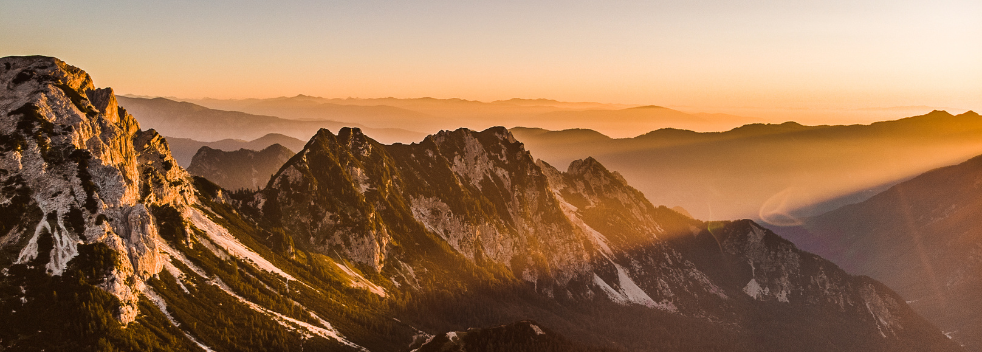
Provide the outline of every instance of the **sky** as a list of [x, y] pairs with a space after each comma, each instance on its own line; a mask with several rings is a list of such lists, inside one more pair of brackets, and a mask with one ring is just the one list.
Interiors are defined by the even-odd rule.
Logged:
[[262, 1], [140, 1], [0, 0], [0, 56], [34, 54], [55, 56], [92, 74], [98, 87], [109, 86], [124, 94], [194, 98], [262, 98], [303, 94], [327, 97], [459, 98], [486, 101], [519, 97], [676, 107], [707, 112], [849, 110], [915, 106], [938, 107], [958, 111], [982, 109], [982, 0], [672, 1]]

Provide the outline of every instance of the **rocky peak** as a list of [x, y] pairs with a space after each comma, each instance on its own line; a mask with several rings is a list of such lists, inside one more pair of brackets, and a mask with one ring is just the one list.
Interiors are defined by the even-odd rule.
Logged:
[[[89, 74], [54, 58], [33, 56], [0, 58], [0, 132], [0, 181], [5, 189], [17, 191], [0, 193], [0, 210], [16, 220], [17, 224], [5, 224], [2, 245], [5, 250], [19, 250], [15, 264], [29, 264], [41, 257], [51, 258], [44, 265], [48, 274], [60, 275], [72, 259], [78, 255], [80, 245], [104, 244], [125, 258], [103, 281], [102, 288], [121, 299], [122, 304], [117, 316], [124, 324], [136, 316], [137, 294], [144, 280], [161, 270], [161, 256], [155, 242], [156, 230], [147, 206], [165, 204], [185, 208], [196, 200], [188, 176], [171, 157], [166, 142], [154, 131], [140, 131], [137, 121], [117, 104], [111, 89], [95, 89]], [[39, 256], [41, 237], [52, 237], [54, 244], [48, 256]]]
[[343, 145], [347, 146], [349, 150], [362, 157], [366, 157], [372, 152], [371, 141], [372, 140], [363, 134], [360, 128], [356, 128], [344, 127], [339, 130], [338, 137], [338, 142]]
[[256, 205], [267, 219], [297, 234], [297, 242], [326, 254], [343, 253], [346, 258], [369, 267], [377, 272], [386, 258], [387, 246], [391, 238], [389, 229], [377, 213], [384, 207], [384, 197], [396, 183], [398, 177], [391, 165], [393, 161], [386, 154], [372, 152], [383, 149], [381, 145], [367, 137], [357, 128], [343, 128], [337, 136], [325, 129], [321, 129], [301, 151], [276, 172], [259, 197]]
[[598, 161], [592, 157], [588, 157], [586, 158], [572, 161], [568, 167], [567, 172], [574, 175], [581, 175], [587, 172], [594, 171], [594, 170], [603, 172], [607, 172], [607, 169]]
[[[384, 267], [394, 236], [414, 231], [429, 231], [443, 239], [454, 249], [474, 262], [485, 260], [510, 267], [532, 281], [547, 272], [569, 276], [573, 270], [555, 270], [573, 265], [572, 255], [583, 255], [582, 248], [572, 254], [550, 248], [575, 248], [581, 245], [574, 228], [565, 220], [547, 185], [547, 181], [524, 148], [503, 127], [477, 132], [464, 129], [441, 132], [417, 144], [388, 146], [379, 144], [354, 129], [342, 129], [336, 137], [325, 131], [318, 133], [301, 153], [281, 169], [259, 199], [264, 217], [277, 219], [291, 232], [299, 235], [296, 241], [326, 254], [343, 254], [346, 258], [377, 271]], [[285, 213], [294, 214], [289, 218], [277, 216]], [[532, 252], [537, 252], [538, 259], [532, 260]], [[407, 244], [418, 241], [403, 239]]]
[[63, 84], [74, 91], [86, 91], [94, 88], [91, 77], [81, 69], [71, 66], [56, 58], [39, 56], [17, 56], [0, 58], [0, 77], [6, 84], [7, 90], [24, 89], [21, 85], [27, 83], [27, 87], [35, 87], [45, 84]]
[[625, 179], [618, 172], [609, 170], [598, 161], [592, 157], [573, 161], [569, 166], [567, 172], [570, 176], [582, 178], [586, 179], [589, 183], [601, 185], [610, 184], [616, 184], [622, 187], [630, 187]]

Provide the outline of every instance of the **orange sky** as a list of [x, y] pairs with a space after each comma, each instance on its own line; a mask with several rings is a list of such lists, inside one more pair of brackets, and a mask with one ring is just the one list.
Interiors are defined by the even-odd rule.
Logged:
[[15, 0], [6, 2], [0, 16], [0, 55], [38, 54], [55, 56], [92, 73], [98, 86], [111, 86], [121, 93], [158, 96], [234, 98], [290, 96], [300, 93], [328, 97], [454, 97], [487, 101], [517, 97], [669, 106], [685, 110], [782, 117], [796, 111], [819, 120], [835, 111], [902, 106], [944, 107], [954, 112], [982, 108], [982, 3], [976, 0], [848, 1], [757, 1], [750, 4], [741, 1], [475, 2], [430, 1], [409, 3], [373, 2], [342, 3], [328, 2], [81, 2], [62, 0], [43, 3]]

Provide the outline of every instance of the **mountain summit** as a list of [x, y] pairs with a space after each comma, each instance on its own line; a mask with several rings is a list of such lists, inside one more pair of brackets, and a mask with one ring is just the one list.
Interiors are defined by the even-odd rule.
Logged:
[[99, 286], [121, 301], [115, 316], [124, 324], [133, 321], [138, 313], [137, 302], [145, 281], [161, 270], [164, 259], [154, 239], [158, 231], [149, 210], [153, 206], [168, 205], [178, 209], [189, 209], [195, 202], [194, 192], [188, 175], [172, 158], [163, 139], [154, 130], [142, 131], [134, 118], [119, 106], [111, 89], [96, 89], [86, 73], [57, 59], [37, 57], [22, 57], [1, 59], [0, 79], [5, 89], [0, 105], [0, 119], [4, 131], [2, 148], [3, 220], [2, 231], [6, 265], [21, 264], [42, 265], [48, 275], [62, 275], [74, 258], [87, 251], [107, 249], [119, 254], [120, 259]]

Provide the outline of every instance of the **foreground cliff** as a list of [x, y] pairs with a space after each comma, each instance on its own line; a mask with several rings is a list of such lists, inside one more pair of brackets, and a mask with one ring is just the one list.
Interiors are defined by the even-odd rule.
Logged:
[[[166, 143], [154, 130], [142, 131], [136, 120], [117, 104], [111, 89], [96, 89], [86, 72], [49, 57], [9, 57], [0, 60], [0, 184], [0, 252], [0, 348], [18, 350], [124, 349], [209, 350], [288, 349], [313, 336], [321, 339], [313, 345], [360, 350], [313, 312], [283, 294], [283, 286], [297, 279], [248, 246], [249, 239], [230, 236], [226, 221], [200, 202], [193, 179], [173, 160]], [[239, 337], [237, 329], [248, 331]]]
[[[384, 351], [435, 348], [454, 332], [530, 319], [559, 345], [637, 350], [670, 349], [781, 350], [953, 350], [958, 348], [916, 314], [891, 290], [871, 279], [852, 276], [749, 221], [705, 223], [651, 204], [619, 176], [591, 158], [575, 162], [564, 172], [534, 158], [504, 129], [444, 131], [415, 144], [381, 145], [356, 129], [343, 129], [336, 135], [322, 129], [272, 176], [261, 192], [229, 192], [204, 178], [193, 178], [173, 161], [165, 141], [152, 131], [141, 131], [135, 119], [118, 106], [110, 89], [96, 89], [86, 73], [51, 57], [0, 58], [0, 183], [0, 268], [0, 348], [18, 350], [29, 349], [216, 350], [361, 350]], [[504, 330], [475, 330], [471, 340], [516, 333], [535, 344], [534, 326], [521, 323]]]

